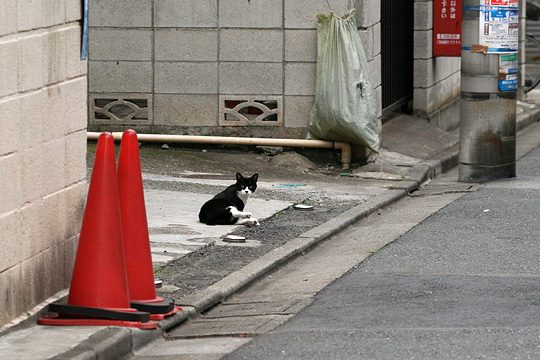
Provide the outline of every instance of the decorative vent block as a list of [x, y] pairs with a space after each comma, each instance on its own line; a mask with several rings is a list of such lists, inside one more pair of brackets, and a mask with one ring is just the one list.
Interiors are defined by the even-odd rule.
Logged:
[[220, 115], [219, 124], [222, 126], [283, 126], [283, 117], [282, 96], [220, 96]]
[[90, 107], [90, 122], [95, 123], [123, 124], [151, 124], [152, 120], [152, 94], [91, 94], [89, 99]]

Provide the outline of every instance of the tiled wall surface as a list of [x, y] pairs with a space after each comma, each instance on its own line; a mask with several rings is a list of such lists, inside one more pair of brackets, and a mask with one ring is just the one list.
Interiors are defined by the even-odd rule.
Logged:
[[0, 13], [0, 154], [0, 246], [3, 252], [0, 261], [0, 327], [58, 291], [68, 287], [84, 203], [86, 166], [86, 62], [80, 60], [81, 32], [81, 0], [34, 1], [26, 0], [4, 0]]
[[[131, 126], [142, 130], [182, 133], [257, 135], [296, 137], [304, 136], [314, 98], [316, 73], [316, 14], [329, 11], [326, 0], [259, 0], [255, 1], [215, 0], [182, 1], [170, 0], [128, 0], [121, 2], [110, 0], [94, 0], [90, 8], [90, 55], [89, 80], [90, 102], [105, 96], [112, 98], [151, 98], [152, 106], [148, 106], [145, 115], [126, 120], [115, 119], [107, 114], [98, 116], [90, 110], [90, 127], [95, 129]], [[369, 58], [369, 70], [380, 98], [381, 86], [380, 25], [380, 5], [378, 1], [357, 0], [358, 26]], [[247, 127], [219, 126], [230, 122], [219, 121], [225, 116], [219, 113], [226, 99], [241, 99], [242, 96], [278, 106], [279, 127], [269, 122], [251, 122]], [[334, 12], [341, 14], [347, 9], [349, 0], [331, 1]], [[118, 103], [110, 102], [108, 108], [114, 110]]]

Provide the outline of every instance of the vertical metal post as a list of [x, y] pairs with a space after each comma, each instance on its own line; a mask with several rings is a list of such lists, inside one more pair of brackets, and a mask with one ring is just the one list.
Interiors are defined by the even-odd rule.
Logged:
[[81, 60], [86, 60], [88, 56], [88, 45], [89, 47], [88, 38], [89, 34], [88, 33], [89, 24], [88, 23], [88, 0], [83, 0], [82, 7], [83, 14], [82, 19], [83, 20], [82, 25], [82, 35], [81, 56]]
[[460, 134], [459, 167], [459, 180], [465, 182], [482, 182], [487, 180], [516, 176], [515, 138], [516, 128], [516, 90], [510, 89], [501, 90], [500, 73], [501, 51], [480, 42], [480, 18], [483, 14], [482, 8], [490, 0], [463, 0], [461, 68], [461, 98], [460, 115], [461, 119]]
[[519, 0], [519, 6], [520, 10], [519, 19], [519, 80], [517, 93], [517, 97], [518, 101], [526, 101], [525, 86], [526, 52], [526, 0]]

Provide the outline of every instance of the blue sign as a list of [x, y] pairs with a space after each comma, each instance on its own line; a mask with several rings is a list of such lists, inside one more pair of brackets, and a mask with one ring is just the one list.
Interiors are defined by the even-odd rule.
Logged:
[[516, 79], [505, 80], [501, 80], [497, 81], [499, 82], [498, 88], [499, 86], [499, 91], [517, 91], [518, 85], [517, 77]]

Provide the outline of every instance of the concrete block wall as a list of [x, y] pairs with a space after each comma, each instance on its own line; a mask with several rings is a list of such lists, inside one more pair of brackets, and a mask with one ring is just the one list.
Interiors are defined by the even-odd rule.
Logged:
[[0, 259], [0, 327], [27, 311], [48, 297], [69, 286], [86, 189], [86, 97], [87, 91], [86, 62], [80, 60], [81, 32], [81, 0], [34, 1], [26, 0], [8, 0], [3, 2], [0, 14], [0, 109], [0, 233], [0, 246], [3, 250]]
[[414, 81], [413, 106], [415, 114], [424, 118], [443, 129], [448, 130], [456, 129], [459, 125], [460, 68], [460, 57], [433, 57], [432, 50], [433, 24], [433, 0], [415, 0], [414, 14]]
[[[174, 0], [131, 0], [120, 3], [112, 0], [95, 0], [90, 5], [90, 56], [89, 75], [90, 127], [95, 130], [123, 128], [129, 126], [143, 131], [173, 133], [286, 137], [296, 138], [305, 136], [315, 92], [316, 66], [316, 17], [318, 13], [329, 12], [326, 0], [261, 0], [253, 1], [221, 0], [180, 1]], [[379, 95], [381, 80], [380, 31], [380, 5], [378, 1], [360, 1], [356, 1], [359, 28], [369, 59], [369, 69]], [[277, 102], [277, 113], [282, 121], [253, 122], [246, 126], [235, 126], [234, 122], [226, 120], [222, 111], [226, 99], [232, 100], [252, 99]], [[121, 103], [115, 99], [142, 99], [138, 111], [144, 115], [129, 118], [116, 118], [106, 111]], [[347, 11], [349, 0], [330, 1], [333, 11], [339, 14]], [[105, 107], [97, 106], [101, 100]]]
[[368, 61], [369, 71], [373, 85], [376, 91], [379, 111], [379, 117], [382, 113], [382, 67], [381, 44], [381, 5], [380, 1], [371, 1], [367, 0], [361, 1], [357, 0], [358, 16], [358, 24], [361, 37], [365, 48]]

